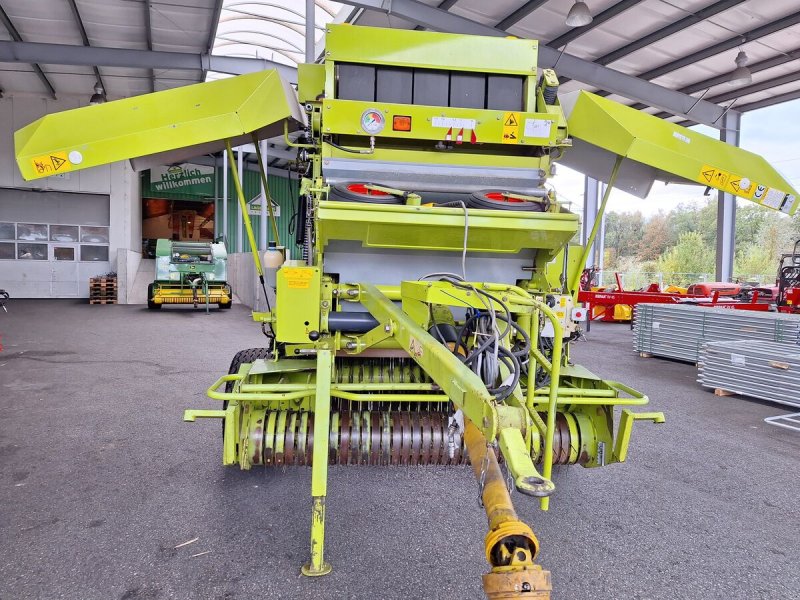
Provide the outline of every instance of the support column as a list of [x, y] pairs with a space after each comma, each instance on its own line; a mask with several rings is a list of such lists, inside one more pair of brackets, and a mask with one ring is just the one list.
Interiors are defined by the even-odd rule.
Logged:
[[[595, 258], [595, 263], [601, 272], [604, 270], [605, 234], [606, 236], [606, 221], [607, 211], [602, 216], [601, 224], [598, 233], [597, 240], [593, 249]], [[598, 192], [601, 198], [605, 193], [606, 184], [600, 184]]]
[[[236, 248], [238, 253], [242, 253], [244, 251], [243, 234], [243, 214], [241, 204], [237, 202], [237, 218], [236, 241]], [[243, 187], [244, 184], [243, 169], [243, 151], [240, 146], [237, 150], [237, 168], [239, 181]]]
[[224, 242], [226, 246], [226, 252], [232, 253], [233, 249], [229, 243], [230, 238], [229, 233], [230, 233], [228, 211], [229, 200], [228, 183], [229, 162], [227, 153], [223, 152], [223, 160], [222, 177], [223, 181], [222, 204], [222, 224], [221, 231], [224, 238]]
[[[583, 219], [581, 242], [586, 245], [595, 222], [598, 210], [599, 190], [600, 186], [598, 180], [588, 177], [584, 177], [584, 196]], [[595, 243], [589, 253], [585, 267], [592, 267], [595, 263]]]
[[[716, 280], [725, 282], [732, 281], [735, 252], [736, 211], [736, 196], [720, 191], [718, 195], [716, 247]], [[738, 147], [740, 143], [741, 113], [734, 111], [728, 111], [723, 118], [720, 134], [720, 140]]]
[[[260, 209], [259, 230], [259, 247], [262, 251], [267, 249], [268, 243], [267, 241], [268, 237], [268, 204], [271, 200], [262, 180], [261, 185], [261, 194], [262, 200]], [[268, 172], [268, 144], [267, 140], [261, 140], [259, 144], [261, 151], [262, 166], [264, 173]]]
[[315, 38], [316, 34], [315, 23], [315, 13], [316, 7], [315, 0], [306, 0], [305, 5], [306, 22], [305, 23], [305, 61], [310, 64], [315, 62]]

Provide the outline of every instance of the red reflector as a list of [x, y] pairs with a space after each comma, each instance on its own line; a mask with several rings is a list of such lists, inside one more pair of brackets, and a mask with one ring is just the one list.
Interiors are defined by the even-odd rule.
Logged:
[[371, 196], [390, 196], [390, 194], [379, 190], [369, 189], [366, 184], [351, 184], [347, 186], [347, 190], [354, 193], [359, 194]]
[[509, 197], [508, 195], [498, 192], [492, 192], [484, 194], [486, 198], [491, 200], [500, 202], [521, 203], [525, 202], [525, 200]]
[[398, 131], [411, 131], [411, 116], [407, 116], [393, 115], [393, 130]]

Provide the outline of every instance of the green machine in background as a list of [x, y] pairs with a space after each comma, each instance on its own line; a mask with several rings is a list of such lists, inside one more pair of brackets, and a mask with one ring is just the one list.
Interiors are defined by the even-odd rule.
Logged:
[[[272, 70], [51, 115], [17, 132], [17, 162], [27, 179], [42, 175], [52, 155], [75, 169], [128, 158], [140, 169], [224, 148], [231, 158], [233, 145], [281, 135], [296, 152], [301, 195], [297, 217], [302, 256], [283, 263], [275, 274], [277, 301], [253, 316], [267, 336], [265, 347], [242, 350], [208, 392], [223, 408], [187, 410], [184, 419], [223, 419], [222, 463], [246, 469], [312, 466], [311, 550], [304, 575], [324, 575], [332, 568], [324, 560], [325, 496], [329, 465], [472, 465], [487, 518], [485, 592], [489, 598], [550, 598], [550, 575], [535, 562], [540, 542], [514, 511], [506, 481], [544, 510], [559, 492], [551, 477], [554, 464], [598, 468], [626, 461], [634, 421], [664, 422], [663, 413], [634, 411], [649, 402], [645, 394], [573, 364], [569, 354], [586, 313], [574, 302], [588, 249], [572, 244], [581, 224], [547, 182], [558, 159], [608, 181], [603, 209], [613, 186], [644, 197], [655, 179], [709, 185], [791, 214], [798, 208], [794, 190], [760, 157], [651, 116], [583, 92], [561, 105], [555, 72], [537, 69], [537, 41], [328, 25], [324, 64], [299, 65], [297, 94]], [[256, 248], [237, 172], [231, 171], [252, 249]], [[261, 257], [253, 253], [256, 270], [264, 284]]]
[[155, 280], [148, 288], [148, 309], [159, 309], [165, 304], [193, 304], [196, 309], [199, 304], [204, 304], [208, 312], [210, 304], [218, 304], [219, 308], [228, 309], [232, 307], [232, 291], [227, 282], [227, 254], [224, 243], [218, 242], [190, 242], [159, 239], [156, 246], [156, 273]]

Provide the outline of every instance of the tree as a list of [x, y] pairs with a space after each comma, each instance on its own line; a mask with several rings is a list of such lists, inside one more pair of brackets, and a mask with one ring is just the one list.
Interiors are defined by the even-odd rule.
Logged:
[[641, 261], [652, 261], [656, 260], [672, 245], [669, 225], [668, 216], [660, 212], [646, 221], [642, 237], [638, 244], [637, 258]]

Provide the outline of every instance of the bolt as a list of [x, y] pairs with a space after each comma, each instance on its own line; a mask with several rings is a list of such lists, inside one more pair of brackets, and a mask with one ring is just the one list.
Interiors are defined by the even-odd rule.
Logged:
[[357, 349], [358, 345], [357, 342], [351, 341], [352, 342], [347, 342], [345, 346], [347, 350], [353, 350]]
[[387, 323], [384, 328], [384, 331], [388, 333], [391, 332], [391, 324]]
[[523, 592], [527, 592], [531, 591], [531, 587], [530, 583], [526, 582], [523, 582], [522, 586], [522, 590]]
[[328, 301], [322, 301], [321, 306], [322, 308], [326, 309], [330, 306], [329, 305]]
[[352, 289], [347, 290], [347, 295], [351, 297], [355, 297], [358, 296], [358, 290], [354, 288]]

